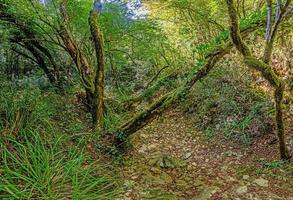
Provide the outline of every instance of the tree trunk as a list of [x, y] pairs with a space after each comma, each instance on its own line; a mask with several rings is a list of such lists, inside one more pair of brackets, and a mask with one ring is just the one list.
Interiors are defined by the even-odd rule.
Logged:
[[97, 68], [93, 67], [90, 63], [84, 52], [79, 48], [68, 27], [69, 19], [66, 8], [67, 0], [62, 0], [60, 4], [60, 11], [62, 18], [63, 22], [61, 24], [59, 34], [63, 42], [66, 47], [69, 54], [74, 61], [79, 73], [82, 82], [86, 92], [87, 103], [91, 114], [94, 128], [98, 126], [103, 127], [104, 119], [104, 81], [105, 65], [103, 47], [103, 39], [98, 24], [98, 12], [91, 12], [89, 18], [89, 23], [91, 28], [91, 32], [93, 39], [95, 47], [97, 60]]
[[[283, 122], [282, 105], [283, 96], [284, 88], [284, 83], [273, 70], [269, 64], [273, 46], [273, 40], [267, 39], [267, 45], [264, 54], [264, 61], [260, 60], [253, 56], [250, 50], [243, 40], [241, 35], [239, 33], [239, 24], [238, 20], [237, 13], [233, 0], [226, 0], [227, 5], [230, 19], [230, 33], [234, 44], [238, 50], [244, 57], [244, 62], [247, 66], [259, 71], [262, 75], [270, 84], [275, 90], [275, 96], [276, 118], [277, 133], [279, 140], [279, 145], [280, 155], [281, 159], [288, 160], [291, 158], [289, 154], [286, 146], [284, 128]], [[280, 22], [281, 18], [278, 18], [272, 31], [272, 35], [269, 34], [268, 38], [275, 37], [277, 31], [278, 25]], [[292, 0], [288, 0], [285, 5], [283, 12], [285, 13], [291, 1]]]
[[286, 160], [290, 158], [290, 156], [287, 147], [286, 148], [285, 135], [283, 121], [282, 103], [284, 90], [284, 84], [281, 84], [276, 88], [275, 93], [275, 98], [276, 116], [276, 120], [278, 133], [279, 143], [279, 147], [280, 155], [281, 159]]
[[105, 63], [103, 45], [103, 36], [100, 29], [98, 19], [99, 13], [94, 10], [90, 12], [89, 18], [89, 22], [91, 33], [95, 48], [96, 54], [97, 64], [94, 83], [95, 85], [95, 90], [94, 95], [92, 112], [94, 113], [93, 118], [93, 123], [95, 127], [99, 126], [101, 128], [105, 127], [104, 126], [104, 95], [105, 73]]
[[[63, 88], [63, 83], [62, 78], [59, 71], [59, 68], [49, 50], [40, 42], [37, 34], [33, 30], [30, 26], [28, 22], [15, 15], [10, 13], [8, 7], [4, 3], [0, 3], [0, 20], [10, 23], [16, 27], [20, 31], [13, 35], [11, 41], [18, 44], [23, 43], [21, 46], [29, 50], [36, 59], [40, 65], [40, 68], [42, 68], [47, 76], [49, 80], [52, 85], [60, 90], [64, 89]], [[45, 62], [46, 58], [51, 64], [54, 69], [50, 69], [48, 64]], [[36, 53], [36, 55], [33, 54]]]

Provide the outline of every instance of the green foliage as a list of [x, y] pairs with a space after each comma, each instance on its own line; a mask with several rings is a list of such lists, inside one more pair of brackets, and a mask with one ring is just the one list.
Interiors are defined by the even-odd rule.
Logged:
[[243, 28], [247, 28], [250, 25], [259, 21], [265, 20], [267, 15], [267, 13], [266, 9], [261, 9], [255, 12], [250, 13], [249, 15], [244, 18], [242, 18], [239, 22], [240, 28], [245, 29]]
[[105, 128], [109, 130], [110, 130], [122, 123], [121, 116], [120, 116], [117, 114], [112, 110], [108, 108], [106, 112], [104, 121], [105, 125]]
[[[210, 77], [199, 84], [195, 89], [197, 92], [192, 94], [183, 104], [184, 109], [194, 114], [195, 122], [199, 128], [207, 138], [209, 138], [215, 135], [221, 134], [228, 138], [235, 138], [241, 141], [245, 144], [250, 144], [253, 135], [257, 135], [262, 133], [266, 133], [267, 127], [265, 121], [269, 121], [269, 113], [272, 105], [268, 104], [269, 100], [266, 96], [250, 86], [252, 80], [246, 77], [244, 77], [240, 74], [247, 73], [240, 70], [243, 68], [238, 67], [239, 71], [233, 70], [233, 66], [225, 66], [211, 73]], [[242, 76], [241, 80], [237, 79]]]
[[[286, 177], [286, 172], [290, 168], [290, 163], [288, 166], [288, 162], [287, 162], [283, 160], [275, 160], [271, 161], [263, 161], [262, 163], [262, 167], [256, 169], [255, 173], [258, 175], [262, 175], [263, 174], [271, 176], [275, 176], [276, 177], [281, 175], [282, 176]], [[292, 166], [291, 167], [292, 169]]]
[[[257, 104], [252, 106], [251, 111], [250, 109], [247, 115], [245, 115], [236, 121], [232, 120], [233, 121], [225, 121], [224, 124], [224, 134], [226, 137], [230, 137], [234, 135], [232, 134], [241, 134], [241, 138], [242, 142], [246, 144], [250, 144], [251, 142], [250, 134], [252, 134], [248, 131], [252, 131], [250, 129], [251, 124], [253, 124], [256, 117], [258, 117], [258, 116], [261, 111], [263, 105], [261, 104]], [[237, 102], [232, 102], [235, 103]]]
[[54, 92], [43, 93], [40, 89], [28, 86], [22, 90], [17, 89], [18, 86], [14, 84], [7, 84], [7, 82], [2, 82], [0, 85], [1, 88], [0, 93], [0, 114], [1, 112], [0, 128], [4, 129], [8, 129], [13, 128], [14, 124], [17, 119], [18, 115], [24, 116], [25, 121], [21, 122], [24, 127], [21, 128], [24, 129], [27, 127], [37, 127], [43, 124], [46, 124], [49, 118], [53, 116], [56, 112], [59, 104], [58, 97]]
[[[251, 143], [255, 136], [266, 133], [271, 126], [272, 105], [267, 95], [259, 91], [240, 64], [232, 62], [233, 54], [228, 57], [219, 69], [211, 73], [206, 80], [199, 82], [188, 97], [184, 84], [198, 73], [207, 63], [207, 58], [226, 43], [230, 37], [224, 1], [180, 0], [143, 1], [149, 12], [148, 17], [135, 20], [128, 16], [127, 8], [111, 3], [106, 4], [99, 18], [99, 24], [104, 36], [106, 64], [105, 106], [107, 110], [104, 117], [106, 130], [92, 131], [89, 122], [88, 111], [82, 104], [86, 102], [79, 98], [82, 88], [78, 82], [78, 72], [73, 70], [74, 64], [60, 39], [60, 21], [59, 0], [50, 1], [46, 6], [37, 1], [17, 0], [0, 0], [8, 6], [6, 12], [16, 18], [18, 25], [5, 21], [0, 17], [1, 41], [0, 58], [6, 58], [1, 65], [0, 89], [0, 199], [115, 199], [119, 191], [114, 172], [108, 173], [114, 168], [102, 165], [100, 160], [93, 159], [101, 156], [99, 150], [119, 161], [123, 159], [117, 147], [103, 140], [103, 136], [121, 126], [127, 119], [130, 124], [134, 118], [139, 126], [148, 114], [156, 114], [168, 105], [179, 101], [182, 108], [190, 113], [196, 126], [208, 139], [220, 134], [229, 139], [233, 138], [247, 145]], [[69, 28], [79, 48], [85, 55], [91, 66], [96, 66], [96, 62], [88, 20], [93, 1], [84, 1], [68, 0]], [[43, 71], [37, 70], [33, 55], [25, 49], [23, 39], [40, 42], [53, 56], [58, 66], [53, 65], [47, 57], [44, 62], [55, 72], [66, 79], [72, 79], [72, 85], [65, 88], [66, 94], [58, 94], [49, 87]], [[255, 1], [247, 0], [242, 9], [239, 4], [238, 11], [241, 29], [249, 28], [251, 24], [266, 20], [266, 9], [259, 7], [254, 9]], [[278, 170], [282, 171], [287, 165], [283, 161], [262, 162], [260, 168], [249, 166], [240, 170], [239, 174], [253, 173], [275, 175]], [[105, 140], [128, 141], [129, 133], [118, 131]], [[172, 195], [162, 193], [158, 191], [150, 192], [151, 198], [162, 199], [172, 198]], [[30, 30], [37, 38], [31, 38], [24, 34], [24, 30]], [[13, 43], [11, 39], [18, 39], [19, 34], [27, 37]], [[21, 74], [12, 74], [15, 66]], [[12, 51], [16, 46], [20, 53]], [[41, 54], [46, 54], [39, 49]]]
[[0, 94], [0, 133], [1, 137], [0, 142], [1, 153], [0, 158], [0, 199], [60, 199], [64, 198], [79, 199], [113, 199], [118, 192], [114, 173], [109, 173], [108, 166], [98, 163], [94, 163], [90, 156], [84, 148], [79, 148], [79, 143], [85, 144], [79, 136], [78, 144], [72, 144], [71, 138], [65, 133], [60, 134], [59, 131], [64, 130], [68, 131], [72, 134], [77, 134], [84, 128], [84, 124], [72, 123], [68, 125], [56, 123], [55, 118], [62, 116], [63, 109], [72, 111], [73, 107], [69, 103], [66, 107], [63, 101], [60, 101], [60, 96], [53, 91], [42, 91], [36, 87], [28, 86], [22, 87], [21, 90], [14, 84], [2, 78]]
[[97, 175], [100, 169], [94, 164], [88, 164], [89, 158], [84, 151], [80, 151], [71, 146], [67, 153], [62, 147], [64, 142], [60, 136], [52, 140], [48, 140], [40, 137], [39, 133], [31, 131], [26, 133], [23, 141], [9, 140], [5, 143], [1, 143], [1, 158], [2, 162], [0, 170], [2, 174], [0, 184], [0, 197], [3, 199], [17, 198], [15, 199], [60, 199], [64, 198], [81, 199], [111, 199], [115, 196], [115, 192], [114, 188], [115, 182], [105, 175]]
[[278, 160], [274, 160], [272, 161], [263, 161], [259, 164], [262, 164], [257, 166], [255, 165], [249, 165], [241, 167], [237, 170], [237, 174], [241, 177], [244, 175], [255, 175], [260, 176], [266, 175], [278, 178], [285, 178], [289, 176], [290, 171], [292, 171], [292, 165], [285, 161]]
[[286, 163], [286, 161], [280, 160], [276, 160], [269, 162], [265, 161], [262, 163], [263, 167], [268, 168], [273, 168], [284, 167], [284, 166]]

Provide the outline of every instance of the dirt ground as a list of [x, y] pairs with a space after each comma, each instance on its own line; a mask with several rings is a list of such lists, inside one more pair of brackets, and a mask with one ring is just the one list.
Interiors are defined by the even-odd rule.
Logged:
[[120, 174], [123, 178], [123, 191], [118, 199], [122, 200], [151, 199], [160, 199], [164, 200], [173, 199], [201, 200], [208, 199], [216, 200], [225, 199], [274, 200], [293, 200], [293, 169], [292, 164], [272, 161], [278, 160], [278, 145], [274, 135], [270, 134], [261, 137], [253, 138], [252, 144], [248, 146], [236, 141], [219, 136], [214, 137], [210, 139], [205, 138], [195, 127], [191, 116], [183, 113], [177, 110], [170, 110], [159, 117], [138, 132], [132, 139], [133, 148], [124, 158], [123, 164], [121, 165]]

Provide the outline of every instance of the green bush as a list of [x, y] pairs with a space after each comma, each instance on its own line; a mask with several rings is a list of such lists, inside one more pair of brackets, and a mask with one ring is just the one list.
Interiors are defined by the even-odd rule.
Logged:
[[268, 123], [273, 119], [270, 113], [273, 105], [270, 102], [269, 97], [260, 92], [254, 85], [254, 81], [248, 76], [244, 76], [247, 71], [239, 65], [236, 71], [233, 65], [234, 64], [221, 67], [212, 72], [208, 78], [196, 85], [194, 92], [190, 96], [182, 105], [185, 110], [193, 114], [195, 123], [200, 130], [209, 138], [215, 135], [221, 134], [228, 138], [236, 138], [240, 140], [245, 144], [250, 144], [251, 142], [252, 136], [266, 133], [268, 128], [266, 123]]
[[[43, 91], [38, 88], [28, 86], [19, 89], [16, 84], [8, 81], [4, 81], [0, 83], [0, 146], [0, 199], [72, 199], [76, 200], [81, 199], [111, 199], [119, 192], [113, 174], [108, 173], [107, 167], [93, 161], [87, 153], [78, 143], [73, 144], [70, 136], [65, 133], [59, 134], [65, 128], [60, 124], [56, 123], [55, 116], [62, 116], [61, 109], [67, 109], [68, 102], [63, 101], [54, 91]], [[80, 131], [83, 127], [72, 121], [69, 132], [73, 134]]]

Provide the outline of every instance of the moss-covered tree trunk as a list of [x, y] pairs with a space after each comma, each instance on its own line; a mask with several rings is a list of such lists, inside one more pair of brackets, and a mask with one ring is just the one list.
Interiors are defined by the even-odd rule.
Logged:
[[96, 54], [97, 63], [95, 67], [90, 63], [85, 53], [78, 47], [77, 43], [72, 35], [68, 26], [69, 22], [69, 18], [67, 12], [67, 0], [62, 0], [60, 4], [60, 11], [62, 18], [62, 22], [60, 26], [59, 34], [62, 39], [65, 46], [69, 54], [74, 61], [77, 68], [86, 93], [87, 105], [92, 116], [92, 120], [94, 128], [98, 127], [103, 128], [104, 120], [104, 96], [105, 62], [103, 48], [103, 39], [102, 34], [99, 27], [98, 21], [98, 17], [99, 13], [95, 9], [89, 13], [89, 22], [91, 33], [95, 48]]
[[[284, 83], [280, 77], [275, 73], [270, 65], [270, 60], [272, 52], [274, 39], [276, 35], [278, 27], [281, 21], [282, 17], [285, 13], [291, 2], [291, 0], [287, 0], [285, 4], [282, 8], [280, 6], [280, 13], [277, 12], [276, 20], [273, 26], [268, 21], [267, 34], [267, 42], [266, 47], [264, 53], [263, 60], [260, 60], [254, 56], [252, 54], [249, 48], [243, 40], [240, 34], [239, 24], [238, 19], [237, 12], [233, 0], [226, 0], [230, 21], [230, 31], [232, 40], [239, 52], [243, 55], [244, 59], [244, 63], [249, 67], [259, 71], [262, 75], [270, 84], [275, 90], [275, 104], [276, 114], [275, 116], [279, 142], [280, 158], [286, 160], [291, 159], [286, 146], [284, 128], [283, 117], [282, 104], [284, 88]], [[271, 1], [268, 1], [268, 7], [271, 7]], [[270, 10], [267, 15], [271, 15]], [[271, 16], [267, 18], [270, 20]]]
[[104, 124], [104, 95], [105, 73], [105, 62], [103, 46], [103, 36], [100, 29], [99, 24], [98, 17], [99, 19], [99, 11], [95, 9], [95, 6], [94, 9], [90, 12], [89, 17], [89, 22], [91, 33], [95, 48], [96, 53], [97, 65], [96, 69], [94, 82], [95, 88], [93, 103], [93, 108], [92, 112], [96, 112], [93, 115], [93, 122], [94, 126], [98, 126], [97, 125], [101, 128], [103, 128]]

